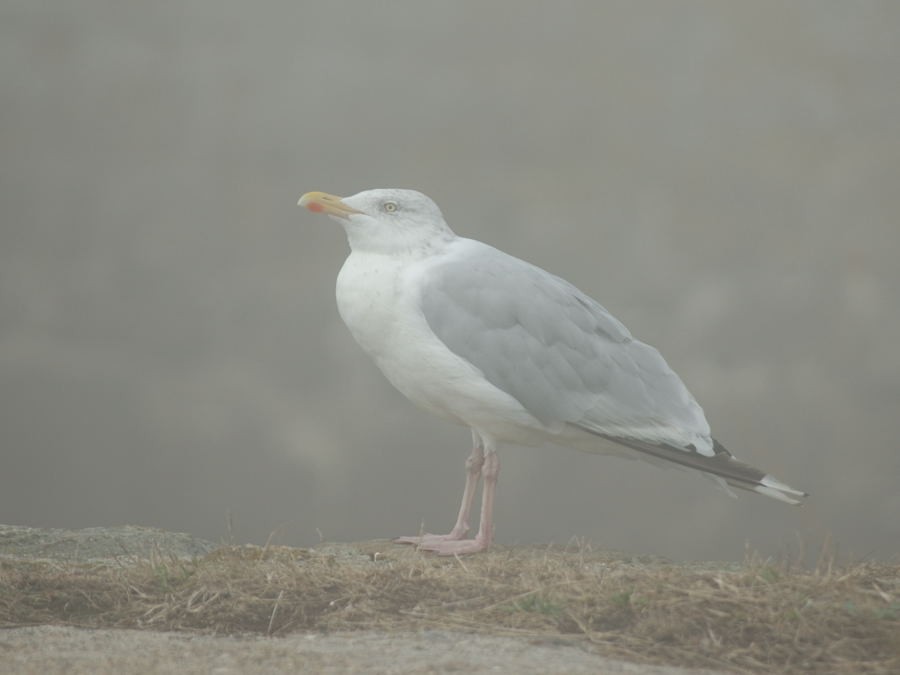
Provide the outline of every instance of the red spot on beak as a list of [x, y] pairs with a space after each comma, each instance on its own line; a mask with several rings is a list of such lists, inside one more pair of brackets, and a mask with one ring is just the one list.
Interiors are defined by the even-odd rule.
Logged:
[[307, 209], [312, 212], [319, 213], [323, 211], [324, 207], [318, 202], [311, 202], [307, 205]]

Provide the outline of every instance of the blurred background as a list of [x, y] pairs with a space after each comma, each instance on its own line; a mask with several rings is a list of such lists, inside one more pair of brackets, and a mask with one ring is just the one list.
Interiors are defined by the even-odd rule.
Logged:
[[794, 2], [385, 2], [212, 1], [135, 3], [1, 1], [0, 9], [0, 523], [58, 528], [138, 523], [220, 540], [307, 545], [450, 529], [461, 493], [470, 432], [418, 411], [389, 385], [352, 339], [335, 311], [334, 281], [348, 248], [340, 226], [295, 207], [300, 193], [314, 189], [347, 195], [370, 187], [411, 187], [433, 196], [453, 228], [562, 275], [602, 302], [641, 339], [657, 346], [703, 406], [716, 435], [738, 456], [813, 494], [799, 510], [752, 494], [733, 501], [697, 475], [557, 448], [504, 448], [496, 517], [498, 544], [564, 543], [581, 536], [595, 546], [688, 559], [742, 559], [746, 545], [768, 556], [820, 546], [829, 532], [846, 558], [889, 559], [900, 554], [900, 131], [900, 3], [811, 0]]

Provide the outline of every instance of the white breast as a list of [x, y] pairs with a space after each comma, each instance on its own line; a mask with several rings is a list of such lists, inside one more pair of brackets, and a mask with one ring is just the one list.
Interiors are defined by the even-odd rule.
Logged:
[[421, 280], [428, 268], [427, 260], [412, 260], [368, 252], [352, 252], [342, 267], [337, 279], [336, 296], [340, 315], [361, 347], [370, 355], [390, 382], [414, 403], [441, 416], [473, 428], [495, 439], [527, 443], [534, 431], [544, 427], [516, 400], [487, 381], [478, 369], [446, 348], [430, 329], [420, 309]]

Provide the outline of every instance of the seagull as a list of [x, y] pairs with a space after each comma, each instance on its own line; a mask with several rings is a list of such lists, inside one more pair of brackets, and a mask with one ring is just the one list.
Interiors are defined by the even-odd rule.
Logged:
[[[501, 443], [569, 446], [586, 452], [640, 457], [654, 463], [696, 470], [715, 479], [730, 494], [729, 485], [795, 505], [808, 495], [737, 459], [712, 434], [702, 408], [655, 348], [632, 337], [628, 329], [594, 299], [560, 277], [481, 242], [455, 235], [436, 204], [421, 192], [403, 189], [372, 189], [344, 198], [321, 192], [306, 192], [297, 203], [314, 213], [326, 214], [344, 227], [351, 251], [337, 277], [336, 296], [339, 313], [352, 335], [396, 389], [421, 408], [471, 429], [473, 444], [465, 464], [466, 482], [455, 526], [448, 534], [399, 537], [394, 540], [445, 556], [487, 551], [494, 539], [493, 508], [500, 465], [496, 450]], [[480, 479], [483, 483], [479, 530], [468, 539], [470, 513]]]

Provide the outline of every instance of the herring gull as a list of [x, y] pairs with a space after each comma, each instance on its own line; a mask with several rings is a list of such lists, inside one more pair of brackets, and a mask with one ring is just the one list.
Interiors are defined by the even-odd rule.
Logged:
[[[632, 337], [627, 328], [596, 301], [560, 277], [478, 241], [457, 236], [446, 223], [437, 205], [423, 193], [400, 189], [374, 189], [343, 198], [320, 192], [305, 193], [298, 202], [310, 211], [328, 215], [344, 227], [351, 251], [337, 278], [336, 295], [340, 315], [363, 350], [369, 354], [389, 381], [416, 405], [472, 429], [473, 448], [466, 462], [466, 482], [456, 524], [448, 534], [401, 537], [396, 540], [447, 556], [485, 551], [493, 541], [493, 506], [499, 466], [496, 450], [501, 441], [535, 446], [548, 442], [590, 452], [641, 457], [650, 461], [694, 469], [717, 480], [727, 490], [730, 485], [797, 505], [806, 494], [739, 460], [713, 438], [703, 410], [656, 349]], [[479, 480], [483, 480], [480, 526], [474, 538], [467, 538], [470, 512]]]

